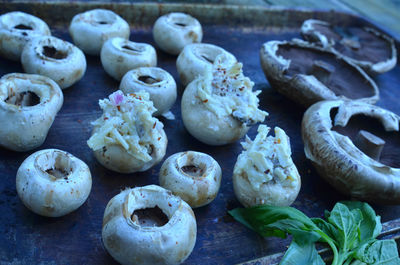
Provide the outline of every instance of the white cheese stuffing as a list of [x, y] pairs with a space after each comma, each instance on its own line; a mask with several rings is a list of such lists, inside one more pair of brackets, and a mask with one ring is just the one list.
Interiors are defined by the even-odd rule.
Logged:
[[143, 91], [133, 94], [125, 95], [119, 90], [109, 96], [109, 99], [98, 100], [100, 107], [103, 111], [102, 117], [91, 123], [94, 127], [101, 127], [90, 138], [87, 142], [88, 146], [95, 151], [113, 144], [121, 145], [129, 154], [142, 161], [147, 162], [153, 158], [150, 155], [153, 148], [159, 148], [161, 137], [163, 137], [160, 132], [163, 127], [162, 123], [151, 115], [156, 111], [148, 93]]
[[250, 183], [255, 190], [259, 190], [261, 185], [273, 180], [280, 183], [284, 186], [290, 186], [295, 187], [300, 178], [296, 167], [291, 158], [290, 140], [284, 131], [278, 127], [275, 127], [275, 137], [268, 135], [270, 128], [265, 125], [260, 125], [258, 128], [258, 133], [253, 142], [247, 135], [245, 142], [241, 143], [244, 150], [238, 157], [234, 170], [234, 174], [239, 174], [246, 173], [247, 176]]
[[257, 96], [262, 92], [259, 90], [252, 92], [254, 84], [249, 78], [244, 76], [242, 70], [242, 64], [237, 62], [232, 64], [223, 53], [215, 58], [212, 69], [206, 68], [204, 76], [199, 79], [198, 96], [208, 109], [213, 112], [219, 117], [231, 115], [243, 123], [249, 125], [264, 121], [264, 120], [268, 113], [257, 108], [258, 107], [259, 100]]

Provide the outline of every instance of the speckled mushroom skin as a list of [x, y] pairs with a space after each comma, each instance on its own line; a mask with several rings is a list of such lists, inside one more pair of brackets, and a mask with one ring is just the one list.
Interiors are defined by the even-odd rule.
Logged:
[[199, 98], [197, 96], [197, 86], [201, 79], [196, 79], [189, 84], [185, 90], [181, 100], [182, 119], [186, 129], [197, 139], [202, 142], [211, 145], [222, 145], [234, 142], [244, 136], [250, 128], [236, 119], [232, 115], [219, 117], [213, 112], [206, 108]]
[[[218, 163], [210, 156], [203, 153], [192, 151], [183, 152], [177, 153], [167, 158], [160, 169], [159, 180], [161, 186], [171, 191], [176, 195], [180, 197], [185, 201], [193, 208], [201, 207], [210, 203], [214, 200], [218, 193], [220, 187], [221, 177], [221, 169]], [[201, 172], [198, 176], [194, 176], [185, 172], [182, 168], [185, 166], [197, 166]]]
[[338, 112], [334, 120], [334, 125], [346, 126], [350, 118], [354, 115], [362, 114], [379, 119], [382, 123], [386, 131], [399, 131], [399, 125], [400, 117], [389, 111], [376, 106], [371, 105], [361, 102], [336, 100], [334, 101], [325, 101], [319, 102], [313, 105], [305, 112], [302, 123], [302, 136], [304, 143], [304, 150], [307, 158], [310, 159], [317, 170], [322, 177], [338, 190], [349, 195], [355, 199], [371, 201], [375, 203], [394, 204], [400, 203], [400, 169], [387, 166], [369, 157], [358, 149], [348, 137], [331, 130], [332, 126], [332, 121], [330, 117], [330, 111], [334, 108], [338, 108]]
[[[82, 161], [69, 153], [55, 149], [44, 149], [36, 152], [28, 157], [21, 165], [18, 170], [16, 178], [16, 187], [18, 194], [25, 206], [37, 214], [49, 217], [59, 217], [67, 214], [77, 209], [85, 202], [91, 191], [92, 181], [90, 171], [87, 165]], [[64, 166], [62, 170], [68, 172], [68, 176], [61, 178], [57, 178], [45, 171], [52, 168], [58, 162]], [[61, 157], [63, 161], [59, 162], [57, 157]]]
[[[260, 51], [260, 59], [263, 71], [268, 80], [277, 91], [289, 98], [307, 107], [321, 100], [328, 100], [345, 99], [345, 96], [338, 96], [331, 90], [316, 78], [312, 75], [308, 75], [298, 74], [292, 77], [285, 75], [285, 71], [290, 67], [290, 61], [285, 59], [281, 56], [277, 56], [278, 46], [290, 43], [296, 46], [314, 49], [317, 51], [321, 51], [330, 52], [324, 49], [300, 40], [296, 40], [291, 42], [285, 41], [269, 41], [263, 45]], [[374, 94], [370, 97], [358, 99], [365, 102], [373, 104], [379, 99], [379, 91], [374, 81], [360, 68], [344, 58], [342, 58], [346, 63], [355, 68], [370, 86], [371, 92]], [[339, 59], [341, 56], [334, 53]]]
[[[94, 151], [94, 155], [99, 163], [105, 167], [111, 170], [121, 173], [130, 173], [146, 171], [147, 170], [161, 161], [165, 155], [168, 141], [167, 137], [163, 129], [160, 129], [161, 138], [160, 139], [160, 148], [153, 148], [151, 155], [152, 159], [147, 162], [141, 160], [128, 153], [124, 148], [119, 145], [115, 144], [108, 145], [99, 150]], [[97, 125], [93, 130], [93, 135], [100, 129]]]
[[[103, 242], [105, 247], [112, 257], [122, 264], [127, 265], [166, 265], [180, 264], [189, 256], [193, 249], [196, 241], [197, 232], [196, 221], [193, 211], [188, 204], [178, 197], [173, 195], [170, 191], [155, 185], [151, 185], [132, 189], [126, 189], [111, 199], [107, 205], [103, 218], [102, 235]], [[165, 225], [152, 227], [143, 227], [130, 219], [135, 210], [154, 207], [158, 206], [170, 220]]]
[[[47, 36], [51, 35], [50, 29], [46, 23], [42, 20], [36, 17], [26, 13], [17, 11], [7, 13], [0, 16], [0, 55], [8, 59], [16, 61], [20, 61], [22, 51], [27, 42], [28, 42], [34, 38], [41, 36]], [[29, 27], [32, 29], [22, 29], [14, 28], [19, 25], [24, 25], [25, 27]]]
[[[371, 33], [377, 37], [384, 40], [390, 45], [391, 55], [388, 59], [375, 63], [368, 61], [364, 61], [355, 59], [344, 55], [344, 57], [353, 63], [359, 66], [368, 73], [372, 75], [380, 74], [388, 71], [395, 67], [397, 60], [397, 52], [394, 40], [388, 36], [372, 28], [365, 27], [364, 30]], [[312, 19], [305, 20], [301, 28], [301, 33], [304, 38], [309, 41], [319, 43], [325, 48], [336, 51], [334, 47], [335, 43], [333, 40], [329, 40], [328, 37], [323, 34], [315, 29], [314, 25], [332, 26], [330, 24], [324, 21]]]
[[[14, 73], [3, 76], [0, 80], [0, 119], [2, 124], [0, 127], [0, 146], [16, 151], [22, 152], [31, 150], [41, 145], [45, 140], [48, 132], [54, 120], [57, 113], [60, 109], [63, 103], [63, 93], [57, 84], [50, 78], [38, 75]], [[33, 106], [18, 106], [13, 104], [9, 104], [4, 101], [14, 92], [20, 93], [25, 91], [33, 91], [40, 99], [40, 103]]]

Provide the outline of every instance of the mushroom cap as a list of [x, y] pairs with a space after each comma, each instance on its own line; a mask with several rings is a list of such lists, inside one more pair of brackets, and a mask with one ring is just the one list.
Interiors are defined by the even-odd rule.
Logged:
[[[102, 235], [104, 246], [113, 258], [122, 264], [126, 265], [163, 264], [180, 264], [189, 256], [195, 245], [197, 233], [196, 220], [193, 212], [189, 205], [177, 196], [172, 195], [170, 191], [155, 185], [147, 186], [124, 190], [110, 200], [106, 207], [103, 220]], [[168, 222], [162, 226], [142, 226], [139, 222], [131, 220], [136, 210], [150, 208], [158, 206], [168, 218]]]
[[301, 29], [301, 33], [304, 38], [309, 41], [315, 42], [321, 45], [325, 48], [331, 49], [343, 55], [343, 57], [357, 65], [370, 74], [374, 75], [386, 72], [394, 68], [397, 62], [397, 53], [394, 40], [388, 36], [372, 28], [368, 27], [351, 26], [344, 28], [320, 20], [310, 19], [303, 22]]
[[104, 9], [94, 9], [75, 15], [72, 20], [69, 29], [69, 31], [74, 43], [87, 54], [92, 55], [99, 55], [104, 42], [113, 37], [119, 37], [129, 39], [130, 31], [129, 24], [121, 17], [112, 11]]
[[185, 86], [198, 77], [204, 74], [205, 68], [212, 68], [213, 63], [218, 55], [222, 54], [226, 54], [226, 59], [234, 63], [238, 61], [235, 56], [218, 46], [212, 44], [204, 43], [194, 43], [186, 45], [182, 51], [179, 55], [176, 62], [177, 70], [178, 71], [181, 83]]
[[273, 87], [279, 92], [291, 99], [305, 106], [309, 106], [314, 103], [323, 100], [348, 99], [355, 99], [369, 103], [375, 103], [379, 98], [379, 91], [377, 86], [373, 80], [360, 68], [337, 53], [300, 40], [294, 40], [290, 42], [284, 41], [270, 41], [264, 44], [260, 51], [260, 58], [262, 67], [265, 75]]
[[[54, 81], [47, 77], [38, 75], [15, 73], [4, 75], [0, 80], [0, 119], [2, 123], [0, 127], [0, 145], [8, 149], [21, 152], [31, 150], [41, 145], [44, 141], [57, 113], [60, 109], [63, 103], [63, 94], [60, 88]], [[33, 92], [41, 101], [33, 106], [17, 105], [6, 101], [19, 94], [23, 94], [28, 92]]]
[[[335, 100], [333, 101], [325, 101], [319, 102], [313, 105], [305, 112], [302, 123], [302, 135], [306, 157], [311, 160], [316, 169], [323, 178], [342, 193], [347, 194], [356, 199], [377, 202], [387, 204], [396, 204], [400, 203], [400, 169], [387, 166], [373, 159], [368, 156], [354, 145], [350, 138], [339, 133], [331, 130], [332, 125], [345, 127], [352, 116], [361, 114], [375, 118], [381, 121], [386, 131], [399, 131], [399, 125], [400, 117], [389, 111], [376, 106], [358, 101], [354, 101]], [[338, 111], [333, 121], [331, 119], [331, 113], [332, 109], [337, 109]]]
[[134, 69], [140, 67], [153, 67], [157, 65], [157, 57], [155, 49], [150, 44], [133, 42], [123, 38], [117, 37], [109, 39], [105, 42], [101, 50], [100, 56], [103, 67], [106, 72], [116, 80], [120, 80], [129, 70]]
[[214, 200], [220, 188], [221, 176], [221, 169], [217, 161], [207, 154], [193, 151], [187, 151], [174, 154], [165, 160], [160, 170], [159, 177], [160, 186], [172, 191], [174, 195], [181, 197], [185, 201], [193, 208], [200, 207], [208, 204]]
[[194, 79], [186, 88], [183, 94], [181, 104], [181, 109], [182, 119], [185, 127], [193, 137], [202, 142], [209, 145], [222, 145], [235, 142], [246, 134], [250, 127], [236, 119], [231, 115], [227, 115], [219, 117], [213, 112], [206, 108], [197, 95], [197, 87], [200, 85], [201, 79]]
[[[175, 102], [177, 97], [177, 89], [175, 81], [173, 77], [166, 71], [160, 68], [154, 67], [141, 67], [136, 69], [131, 70], [125, 74], [121, 81], [119, 89], [126, 94], [132, 93], [136, 93], [142, 90], [146, 91], [150, 94], [150, 98], [153, 102], [154, 106], [157, 110], [153, 115], [158, 116], [169, 111], [172, 106]], [[151, 82], [146, 82], [148, 78]]]
[[79, 208], [86, 200], [91, 190], [92, 181], [90, 171], [88, 167], [84, 162], [67, 152], [55, 149], [44, 149], [36, 152], [29, 156], [21, 165], [18, 170], [16, 178], [16, 186], [18, 195], [26, 207], [37, 214], [49, 217], [59, 217], [67, 214]]
[[36, 37], [46, 35], [51, 35], [50, 29], [46, 23], [42, 20], [36, 17], [29, 14], [22, 12], [17, 11], [4, 14], [0, 16], [0, 55], [8, 59], [16, 61], [20, 60], [22, 51], [27, 42], [31, 40]]
[[[157, 164], [162, 160], [165, 155], [168, 141], [165, 133], [163, 129], [160, 130], [161, 138], [159, 144], [160, 148], [153, 148], [151, 155], [152, 159], [146, 162], [137, 158], [126, 151], [122, 146], [115, 144], [110, 144], [101, 149], [94, 151], [94, 155], [100, 164], [109, 169], [121, 173], [127, 173], [142, 172], [147, 170]], [[100, 128], [99, 126], [95, 126], [92, 134], [96, 133]]]
[[22, 52], [21, 61], [25, 72], [35, 74], [40, 74], [49, 77], [53, 80], [63, 89], [70, 87], [81, 79], [85, 73], [86, 69], [86, 60], [82, 51], [72, 44], [63, 40], [50, 36], [40, 36], [27, 43]]
[[198, 20], [188, 14], [175, 12], [177, 13], [170, 13], [162, 16], [157, 19], [154, 25], [153, 30], [153, 37], [155, 41], [160, 48], [163, 51], [173, 55], [178, 55], [183, 49], [187, 45], [193, 43], [198, 43], [202, 41], [203, 34], [201, 25]]

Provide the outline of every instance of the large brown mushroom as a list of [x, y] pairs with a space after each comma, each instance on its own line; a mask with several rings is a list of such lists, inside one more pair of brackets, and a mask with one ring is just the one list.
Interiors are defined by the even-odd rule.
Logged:
[[302, 35], [306, 40], [320, 44], [324, 47], [340, 53], [347, 59], [358, 65], [370, 74], [380, 74], [388, 71], [395, 67], [397, 60], [397, 53], [394, 40], [388, 36], [372, 28], [357, 26], [342, 27], [338, 25], [334, 25], [324, 21], [310, 19], [303, 22], [301, 29]]
[[400, 117], [389, 111], [376, 106], [357, 101], [350, 101], [336, 100], [319, 102], [313, 105], [305, 112], [302, 123], [302, 134], [306, 157], [311, 160], [321, 176], [338, 190], [343, 193], [350, 195], [352, 198], [386, 204], [400, 204], [400, 160], [398, 153], [400, 142], [399, 123]]
[[377, 87], [373, 80], [360, 68], [346, 59], [339, 54], [300, 40], [294, 40], [290, 42], [286, 41], [270, 41], [264, 44], [260, 51], [260, 57], [263, 70], [270, 84], [279, 92], [293, 100], [306, 106], [322, 100], [346, 99], [359, 100], [369, 103], [375, 103], [379, 98], [379, 92]]

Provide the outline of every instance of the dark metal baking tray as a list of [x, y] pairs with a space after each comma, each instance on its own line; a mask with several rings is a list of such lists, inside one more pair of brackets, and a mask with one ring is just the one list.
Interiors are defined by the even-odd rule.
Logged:
[[[60, 218], [44, 218], [33, 213], [23, 206], [16, 193], [15, 176], [20, 163], [34, 151], [19, 153], [0, 148], [0, 254], [0, 264], [116, 264], [104, 248], [100, 238], [103, 214], [107, 202], [123, 188], [158, 183], [158, 172], [161, 164], [143, 173], [128, 174], [124, 175], [107, 170], [96, 161], [86, 143], [91, 133], [91, 122], [101, 114], [97, 101], [118, 89], [118, 83], [106, 74], [102, 68], [98, 57], [87, 56], [88, 67], [84, 78], [74, 86], [64, 90], [64, 104], [48, 134], [46, 141], [39, 149], [56, 148], [70, 152], [85, 161], [90, 167], [93, 178], [92, 191], [86, 203], [75, 212]], [[368, 21], [349, 14], [330, 11], [298, 10], [259, 7], [181, 4], [152, 4], [65, 2], [1, 2], [0, 14], [15, 10], [23, 11], [39, 16], [51, 26], [53, 35], [71, 41], [67, 28], [73, 15], [88, 9], [99, 8], [113, 9], [131, 24], [131, 40], [155, 45], [151, 33], [151, 27], [158, 16], [173, 11], [182, 11], [197, 17], [204, 27], [204, 42], [216, 44], [235, 54], [244, 65], [244, 71], [255, 83], [255, 89], [263, 90], [260, 96], [261, 108], [271, 113], [265, 122], [271, 127], [278, 126], [284, 129], [291, 138], [293, 157], [302, 177], [302, 188], [294, 206], [310, 216], [322, 216], [325, 209], [331, 209], [335, 202], [349, 198], [338, 193], [318, 176], [304, 154], [300, 131], [301, 118], [305, 109], [277, 93], [268, 83], [262, 72], [258, 55], [261, 45], [268, 40], [284, 40], [300, 37], [299, 28], [305, 19], [314, 18], [340, 23], [344, 26], [352, 24], [371, 25]], [[286, 250], [289, 241], [272, 238], [263, 238], [236, 222], [227, 214], [227, 210], [240, 206], [234, 195], [231, 177], [236, 157], [242, 151], [239, 142], [221, 147], [206, 146], [189, 135], [182, 124], [180, 110], [180, 98], [171, 110], [176, 116], [175, 120], [162, 119], [169, 141], [166, 157], [179, 151], [196, 150], [210, 154], [220, 163], [223, 173], [221, 189], [215, 201], [209, 205], [194, 210], [197, 219], [198, 233], [195, 248], [184, 264], [232, 264], [255, 259]], [[374, 78], [380, 88], [381, 98], [377, 104], [400, 114], [400, 66], [391, 71]], [[175, 65], [176, 58], [157, 50], [159, 66], [165, 69], [173, 75], [182, 91]], [[384, 221], [396, 221], [400, 216], [400, 207], [372, 205]], [[21, 64], [0, 58], [0, 75], [22, 71]], [[256, 125], [249, 132], [251, 139], [256, 134]]]

